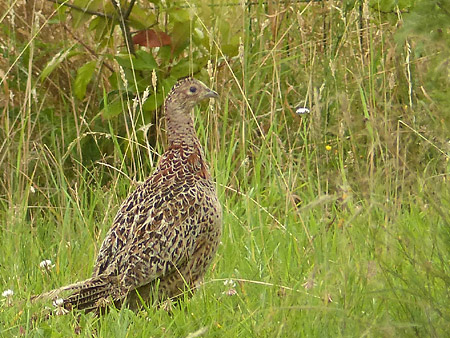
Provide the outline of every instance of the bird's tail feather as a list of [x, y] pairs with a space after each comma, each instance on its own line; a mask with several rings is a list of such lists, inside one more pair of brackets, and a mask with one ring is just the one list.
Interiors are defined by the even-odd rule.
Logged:
[[88, 312], [97, 309], [106, 307], [109, 304], [115, 303], [116, 305], [122, 301], [125, 295], [121, 290], [118, 276], [105, 276], [99, 275], [77, 283], [72, 284], [35, 296], [31, 298], [32, 301], [52, 299], [55, 306], [67, 309], [75, 308], [80, 310], [84, 310]]

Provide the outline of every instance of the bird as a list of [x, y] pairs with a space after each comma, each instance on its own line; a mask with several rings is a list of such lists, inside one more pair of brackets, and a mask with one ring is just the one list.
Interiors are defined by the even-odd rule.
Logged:
[[164, 114], [166, 121], [167, 148], [160, 158], [154, 172], [127, 197], [121, 205], [101, 246], [94, 265], [92, 276], [86, 280], [69, 285], [35, 296], [32, 300], [53, 298], [53, 305], [65, 313], [73, 309], [101, 312], [111, 305], [118, 307], [126, 306], [135, 311], [142, 308], [143, 303], [159, 304], [179, 298], [189, 290], [193, 291], [201, 282], [218, 249], [222, 230], [222, 209], [212, 177], [201, 145], [194, 128], [193, 109], [199, 102], [209, 98], [217, 98], [218, 94], [200, 81], [190, 76], [178, 81], [164, 100]]

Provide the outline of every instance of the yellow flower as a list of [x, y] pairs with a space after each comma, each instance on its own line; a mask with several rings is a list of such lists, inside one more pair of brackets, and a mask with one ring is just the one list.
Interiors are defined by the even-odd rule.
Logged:
[[328, 151], [329, 151], [333, 148], [329, 145], [326, 145], [325, 149]]

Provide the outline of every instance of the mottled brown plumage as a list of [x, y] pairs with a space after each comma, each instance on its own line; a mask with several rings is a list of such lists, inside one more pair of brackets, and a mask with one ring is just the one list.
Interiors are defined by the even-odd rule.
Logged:
[[[195, 132], [191, 110], [200, 100], [217, 97], [217, 93], [209, 89], [202, 83], [192, 78], [179, 80], [165, 100], [165, 113], [167, 130], [168, 148], [162, 156], [154, 173], [123, 202], [99, 251], [91, 278], [84, 281], [57, 289], [36, 298], [54, 298], [59, 307], [67, 309], [76, 308], [88, 311], [98, 310], [113, 302], [117, 307], [125, 303], [135, 310], [141, 304], [140, 297], [147, 301], [158, 302], [181, 295], [187, 288], [193, 288], [202, 278], [215, 254], [220, 240], [222, 211], [217, 196], [214, 183], [211, 179], [202, 149]], [[66, 296], [61, 295], [66, 292], [70, 293]]]

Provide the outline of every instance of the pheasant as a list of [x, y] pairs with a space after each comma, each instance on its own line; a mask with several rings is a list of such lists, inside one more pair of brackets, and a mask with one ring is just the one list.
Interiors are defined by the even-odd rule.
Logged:
[[153, 174], [133, 192], [128, 196], [121, 206], [103, 242], [97, 257], [91, 278], [38, 295], [35, 299], [52, 298], [57, 306], [65, 311], [74, 308], [87, 311], [100, 311], [108, 305], [113, 303], [118, 307], [126, 305], [135, 310], [139, 309], [143, 300], [158, 303], [178, 297], [186, 290], [192, 290], [201, 281], [217, 250], [221, 235], [222, 211], [203, 151], [195, 132], [193, 119], [191, 111], [197, 103], [207, 98], [215, 98], [219, 95], [194, 78], [186, 78], [177, 82], [165, 100], [164, 109], [167, 131], [168, 147], [162, 156]]

